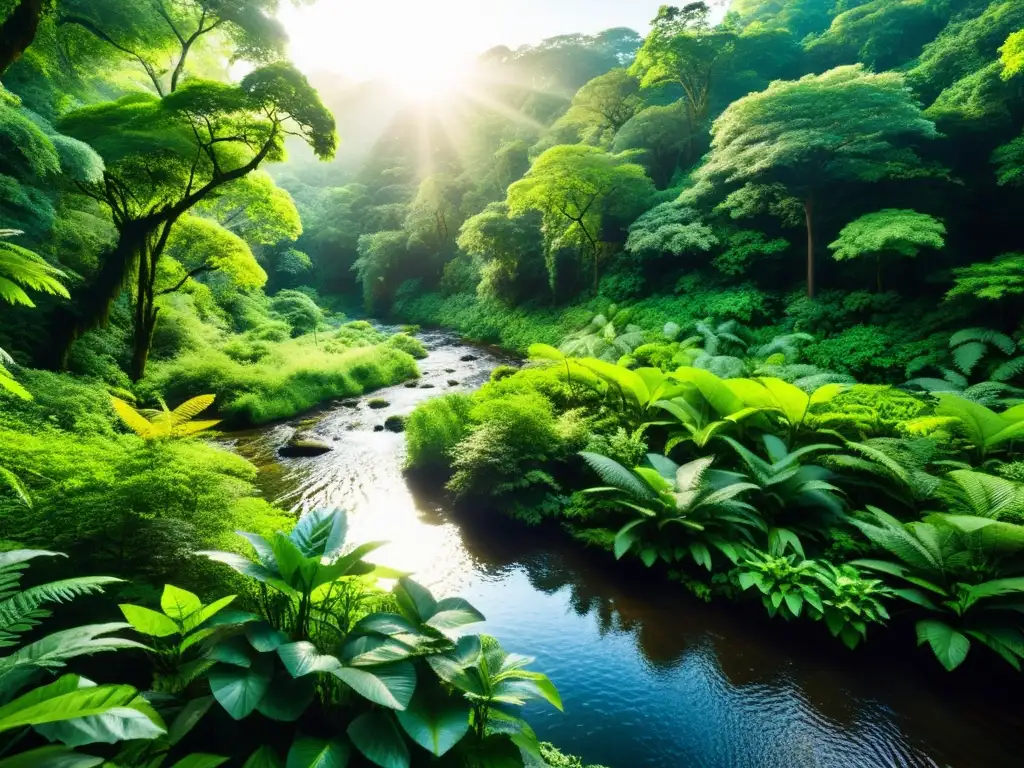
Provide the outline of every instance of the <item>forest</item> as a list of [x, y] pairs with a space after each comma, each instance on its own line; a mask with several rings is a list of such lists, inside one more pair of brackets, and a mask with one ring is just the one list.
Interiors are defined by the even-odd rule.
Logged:
[[[512, 651], [530, 637], [482, 634], [483, 611], [397, 563], [381, 564], [356, 512], [338, 504], [292, 506], [267, 491], [267, 471], [302, 473], [305, 459], [343, 456], [339, 441], [401, 437], [392, 451], [408, 482], [444, 499], [452, 519], [593, 556], [604, 570], [732, 610], [855, 658], [877, 645], [927, 664], [929, 675], [1001, 686], [1024, 662], [1024, 3], [1014, 0], [736, 0], [660, 7], [646, 29], [614, 28], [481, 51], [454, 76], [414, 98], [387, 79], [354, 80], [293, 65], [279, 0], [0, 0], [0, 768], [273, 768], [456, 766], [585, 768], [603, 755], [553, 745], [527, 720], [569, 707], [539, 661]], [[479, 387], [449, 367], [434, 391], [438, 332], [502, 357]], [[358, 407], [356, 433], [327, 436], [317, 419]], [[274, 468], [240, 448], [251, 434], [274, 438]]]

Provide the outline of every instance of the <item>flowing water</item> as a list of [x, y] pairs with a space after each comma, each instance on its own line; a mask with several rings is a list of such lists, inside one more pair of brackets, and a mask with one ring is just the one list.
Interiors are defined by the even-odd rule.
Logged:
[[[399, 385], [353, 402], [334, 404], [316, 416], [237, 435], [234, 445], [261, 468], [260, 484], [268, 496], [296, 509], [327, 503], [350, 510], [350, 541], [389, 540], [373, 559], [409, 571], [438, 595], [463, 595], [488, 617], [481, 630], [497, 636], [508, 649], [537, 657], [536, 668], [549, 674], [561, 691], [566, 713], [531, 704], [526, 713], [541, 738], [608, 768], [777, 768], [909, 766], [990, 767], [1024, 765], [1019, 739], [1024, 718], [976, 690], [957, 690], [930, 661], [903, 648], [910, 643], [906, 628], [854, 655], [809, 625], [790, 628], [727, 604], [707, 605], [604, 554], [587, 552], [556, 536], [508, 525], [492, 513], [453, 521], [442, 498], [414, 491], [403, 475], [404, 436], [377, 429], [389, 414], [407, 414], [420, 402], [450, 391], [469, 391], [483, 383], [497, 364], [511, 362], [493, 351], [467, 346], [452, 335], [433, 331], [420, 335], [431, 354], [419, 364], [423, 375], [416, 389]], [[276, 453], [298, 426], [333, 445], [332, 451], [316, 458], [280, 459]], [[374, 411], [366, 403], [375, 396], [388, 400], [388, 407]]]

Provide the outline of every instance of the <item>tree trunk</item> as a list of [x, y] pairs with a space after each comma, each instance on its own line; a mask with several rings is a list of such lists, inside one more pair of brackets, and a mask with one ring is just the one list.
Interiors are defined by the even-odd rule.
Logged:
[[595, 251], [593, 258], [593, 290], [595, 298], [599, 293], [599, 282], [600, 278], [599, 269], [599, 254]]
[[815, 252], [813, 210], [814, 202], [813, 197], [809, 196], [804, 203], [805, 216], [807, 235], [807, 297], [813, 299], [815, 296]]
[[43, 10], [44, 0], [21, 0], [0, 27], [0, 76], [2, 76], [11, 65], [21, 57], [24, 52], [35, 39]]

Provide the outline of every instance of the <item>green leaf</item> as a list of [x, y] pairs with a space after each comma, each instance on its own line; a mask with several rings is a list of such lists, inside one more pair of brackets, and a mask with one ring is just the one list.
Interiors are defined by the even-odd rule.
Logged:
[[65, 675], [52, 683], [31, 690], [0, 708], [0, 732], [27, 726], [37, 726], [55, 722], [104, 714], [114, 709], [127, 707], [138, 695], [135, 688], [125, 685], [106, 685], [98, 686], [87, 680], [76, 675]]
[[137, 632], [153, 637], [166, 637], [177, 634], [181, 631], [175, 621], [163, 614], [143, 607], [130, 604], [120, 604], [119, 608], [126, 619]]
[[794, 592], [790, 592], [785, 595], [785, 602], [790, 611], [794, 616], [799, 617], [801, 613], [803, 605], [803, 598], [801, 595]]
[[289, 535], [291, 541], [305, 557], [331, 559], [339, 553], [344, 545], [347, 533], [347, 516], [343, 510], [336, 508], [317, 508], [303, 516]]
[[240, 720], [252, 713], [269, 688], [273, 674], [273, 667], [270, 658], [261, 656], [254, 659], [249, 669], [225, 664], [218, 664], [212, 668], [208, 674], [208, 678], [211, 690], [217, 700], [233, 719]]
[[242, 768], [283, 768], [283, 764], [277, 753], [268, 746], [264, 745], [260, 747], [247, 759]]
[[442, 756], [455, 746], [469, 731], [470, 706], [465, 699], [448, 696], [435, 687], [428, 695], [426, 686], [421, 685], [406, 710], [397, 712], [396, 716], [399, 723], [412, 740], [436, 756]]
[[943, 622], [935, 620], [922, 620], [917, 622], [916, 629], [919, 645], [927, 642], [938, 660], [948, 671], [952, 671], [964, 661], [970, 649], [970, 640], [963, 634]]
[[358, 669], [340, 666], [329, 671], [334, 675], [351, 687], [355, 692], [370, 701], [392, 709], [405, 709], [411, 700], [416, 686], [416, 670], [410, 662], [401, 661], [366, 669]]
[[162, 736], [166, 731], [162, 719], [145, 699], [138, 695], [124, 706], [116, 706], [102, 713], [68, 719], [36, 726], [36, 731], [51, 741], [58, 741], [70, 747], [76, 747], [99, 743], [109, 744], [132, 740], [150, 740]]
[[0, 760], [0, 768], [94, 768], [104, 763], [104, 759], [90, 755], [76, 752], [62, 745], [51, 745], [30, 750]]
[[313, 644], [307, 641], [300, 641], [282, 645], [277, 648], [278, 655], [285, 667], [292, 676], [297, 678], [308, 674], [322, 672], [329, 673], [341, 667], [341, 663], [336, 657], [320, 653]]
[[215, 768], [227, 762], [229, 758], [210, 754], [200, 754], [196, 753], [183, 758], [174, 764], [171, 768]]
[[275, 629], [267, 622], [249, 623], [245, 629], [245, 634], [249, 642], [255, 650], [261, 653], [268, 653], [276, 650], [288, 641], [287, 635]]
[[426, 621], [427, 625], [439, 630], [445, 630], [456, 629], [469, 624], [485, 621], [485, 617], [466, 600], [456, 597], [440, 599], [436, 605], [436, 612]]
[[168, 742], [172, 746], [181, 741], [207, 713], [214, 701], [213, 696], [205, 696], [188, 701], [172, 722], [168, 731]]
[[164, 588], [161, 598], [161, 608], [165, 614], [173, 620], [181, 622], [188, 616], [200, 610], [202, 606], [200, 599], [192, 593], [168, 584]]
[[281, 722], [294, 722], [303, 714], [313, 701], [316, 682], [314, 678], [293, 678], [283, 672], [275, 675], [267, 692], [256, 707], [257, 711], [269, 718]]
[[381, 768], [409, 768], [411, 760], [409, 750], [401, 733], [395, 724], [393, 718], [384, 712], [376, 711], [365, 713], [356, 718], [348, 727], [347, 732], [353, 743], [366, 758]]
[[350, 761], [350, 749], [347, 744], [339, 740], [327, 740], [309, 737], [298, 737], [292, 744], [287, 756], [286, 768], [345, 768]]
[[209, 650], [207, 657], [212, 660], [247, 668], [251, 666], [254, 657], [251, 645], [243, 637], [231, 637], [217, 644]]
[[184, 628], [188, 633], [197, 628], [212, 618], [230, 604], [236, 599], [236, 595], [230, 595], [220, 599], [196, 612], [187, 616], [183, 623]]
[[407, 577], [402, 577], [395, 586], [393, 592], [402, 615], [409, 620], [417, 624], [426, 622], [438, 611], [438, 604], [429, 591], [421, 585]]

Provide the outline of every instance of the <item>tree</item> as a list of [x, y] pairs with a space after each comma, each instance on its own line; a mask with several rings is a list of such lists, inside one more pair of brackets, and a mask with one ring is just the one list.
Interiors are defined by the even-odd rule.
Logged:
[[44, 16], [52, 11], [55, 0], [13, 0], [0, 7], [0, 45], [0, 76], [2, 76], [13, 63], [19, 59], [35, 39], [40, 23]]
[[106, 257], [85, 304], [85, 315], [76, 319], [58, 316], [58, 327], [64, 331], [60, 351], [64, 357], [75, 336], [104, 320], [110, 305], [130, 275], [134, 275], [134, 331], [131, 376], [137, 381], [144, 373], [157, 317], [156, 305], [158, 266], [176, 222], [196, 205], [229, 191], [229, 185], [258, 169], [263, 162], [283, 159], [285, 136], [296, 135], [308, 143], [319, 158], [332, 157], [336, 144], [333, 119], [303, 75], [286, 63], [274, 63], [251, 71], [237, 86], [192, 78], [164, 98], [139, 93], [73, 112], [60, 122], [63, 129], [94, 146], [107, 163], [102, 182], [82, 188], [109, 209], [118, 233], [117, 246]]
[[408, 234], [401, 230], [390, 230], [361, 235], [358, 241], [358, 257], [351, 268], [356, 274], [362, 286], [364, 305], [368, 311], [373, 311], [382, 299], [390, 295], [391, 289], [388, 279], [408, 259]]
[[520, 216], [533, 209], [542, 214], [544, 236], [550, 253], [555, 248], [569, 246], [589, 252], [593, 271], [593, 291], [597, 295], [600, 278], [600, 264], [605, 255], [606, 244], [602, 238], [607, 219], [616, 216], [627, 219], [642, 210], [653, 192], [653, 185], [642, 167], [634, 163], [633, 153], [613, 154], [594, 147], [578, 145], [560, 145], [547, 150], [535, 162], [524, 178], [509, 187], [507, 201], [512, 216]]
[[689, 195], [692, 199], [721, 187], [740, 187], [750, 193], [769, 188], [776, 203], [802, 205], [807, 236], [807, 296], [814, 297], [815, 210], [838, 182], [874, 182], [889, 178], [911, 178], [937, 174], [919, 156], [910, 142], [937, 136], [935, 125], [923, 115], [898, 73], [872, 74], [859, 65], [835, 68], [821, 75], [808, 75], [796, 81], [776, 81], [766, 90], [735, 101], [714, 123], [712, 148], [707, 161], [696, 173], [698, 185]]
[[[236, 287], [242, 289], [254, 289], [262, 287], [267, 282], [267, 274], [257, 262], [248, 244], [241, 238], [213, 220], [185, 213], [172, 228], [166, 247], [166, 264], [161, 264], [164, 274], [157, 282], [156, 296], [168, 295], [175, 292], [184, 286], [188, 280], [205, 274], [216, 273], [223, 275]], [[154, 317], [160, 308], [154, 307]]]
[[641, 85], [644, 89], [677, 84], [683, 91], [691, 125], [704, 125], [710, 112], [712, 89], [728, 64], [735, 45], [737, 34], [730, 28], [709, 26], [710, 9], [705, 2], [695, 2], [682, 7], [662, 6], [652, 24], [652, 28], [629, 71], [640, 78]]
[[513, 303], [525, 295], [523, 289], [527, 289], [538, 271], [543, 276], [543, 239], [541, 233], [540, 217], [536, 214], [517, 217], [511, 217], [506, 202], [490, 203], [483, 211], [467, 219], [459, 231], [457, 246], [477, 263], [481, 278], [476, 290], [481, 298], [494, 298]]
[[625, 248], [629, 253], [649, 257], [657, 257], [667, 253], [677, 257], [692, 251], [707, 252], [717, 244], [718, 240], [709, 226], [702, 222], [697, 211], [677, 200], [663, 203], [644, 213], [630, 226]]
[[688, 108], [682, 99], [671, 104], [651, 106], [639, 112], [623, 125], [616, 135], [612, 147], [612, 152], [619, 153], [631, 150], [642, 150], [641, 157], [651, 177], [658, 188], [666, 188], [671, 182], [677, 168], [692, 160], [688, 153], [696, 138], [704, 134], [704, 128], [691, 124]]
[[615, 68], [585, 84], [575, 95], [568, 110], [558, 123], [576, 128], [583, 142], [606, 148], [620, 128], [642, 108], [642, 101], [639, 94], [640, 88], [638, 80], [624, 68]]
[[878, 292], [882, 292], [882, 257], [889, 253], [911, 258], [916, 257], [921, 250], [927, 248], [940, 249], [944, 247], [946, 228], [942, 221], [926, 214], [911, 210], [895, 209], [886, 209], [864, 215], [845, 226], [837, 239], [829, 247], [833, 252], [833, 258], [838, 261], [853, 259], [873, 254], [876, 259], [876, 279]]
[[1008, 253], [1000, 256], [990, 262], [981, 262], [954, 269], [954, 286], [947, 294], [947, 298], [966, 296], [986, 300], [997, 300], [1009, 297], [1024, 295], [1024, 253]]

